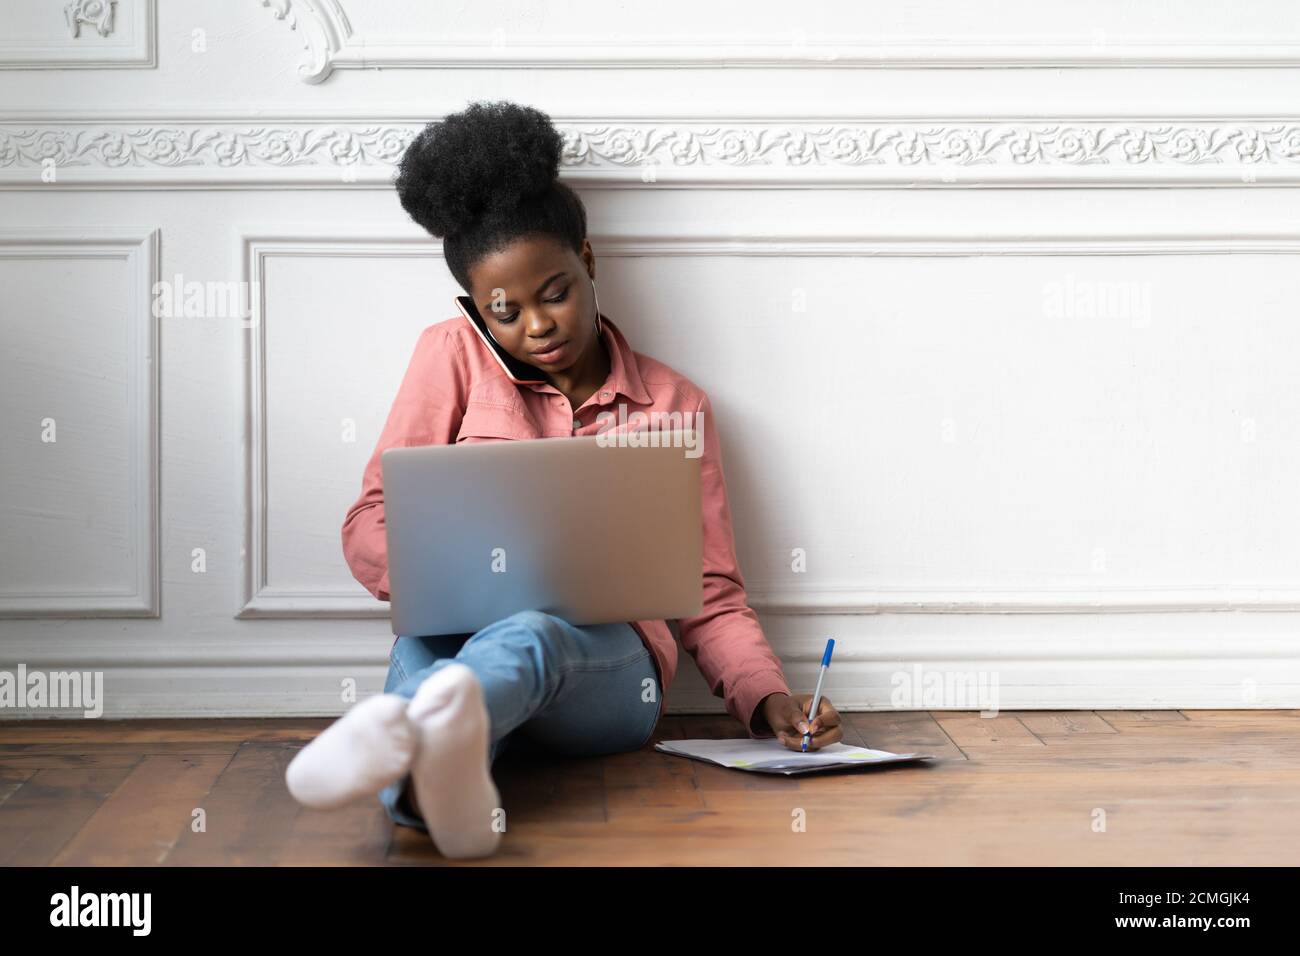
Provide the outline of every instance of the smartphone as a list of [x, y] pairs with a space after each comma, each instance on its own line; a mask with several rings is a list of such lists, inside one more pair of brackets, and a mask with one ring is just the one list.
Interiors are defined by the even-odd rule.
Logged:
[[495, 357], [507, 377], [516, 384], [544, 384], [548, 382], [541, 370], [509, 354], [491, 335], [472, 298], [468, 296], [458, 296], [454, 298], [460, 311]]

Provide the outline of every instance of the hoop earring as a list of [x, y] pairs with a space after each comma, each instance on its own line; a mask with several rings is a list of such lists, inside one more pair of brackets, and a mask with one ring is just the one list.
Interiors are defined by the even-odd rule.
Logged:
[[602, 325], [601, 314], [599, 308], [598, 299], [596, 296], [594, 277], [591, 281], [593, 296], [596, 302], [596, 318], [594, 324], [597, 337], [599, 337], [602, 331]]

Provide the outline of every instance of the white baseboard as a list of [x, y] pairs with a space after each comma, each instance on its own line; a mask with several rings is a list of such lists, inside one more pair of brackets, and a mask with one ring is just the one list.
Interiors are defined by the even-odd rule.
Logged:
[[[1300, 709], [1300, 640], [1295, 635], [1295, 615], [1286, 613], [1192, 612], [1180, 614], [1023, 615], [799, 615], [766, 619], [763, 626], [783, 660], [787, 679], [796, 691], [812, 689], [826, 635], [838, 637], [826, 692], [839, 710], [981, 710], [985, 704], [970, 691], [996, 689], [992, 704], [997, 710], [1080, 709]], [[360, 698], [382, 690], [391, 638], [380, 629], [359, 638], [353, 630], [309, 637], [280, 634], [270, 642], [249, 637], [160, 642], [141, 639], [65, 638], [49, 633], [0, 640], [0, 670], [102, 671], [104, 719], [334, 716], [346, 710], [341, 688], [351, 679]], [[667, 714], [724, 713], [721, 700], [710, 695], [692, 660], [679, 648], [678, 672], [669, 694]], [[79, 711], [0, 706], [0, 720], [81, 716]], [[948, 681], [949, 692], [935, 696]]]

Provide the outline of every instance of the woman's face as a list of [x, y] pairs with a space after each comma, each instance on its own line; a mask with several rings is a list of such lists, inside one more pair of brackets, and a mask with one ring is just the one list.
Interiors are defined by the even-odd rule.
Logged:
[[551, 374], [571, 368], [595, 341], [594, 257], [589, 241], [584, 240], [581, 256], [551, 237], [525, 237], [481, 259], [470, 270], [470, 295], [496, 341], [512, 356]]

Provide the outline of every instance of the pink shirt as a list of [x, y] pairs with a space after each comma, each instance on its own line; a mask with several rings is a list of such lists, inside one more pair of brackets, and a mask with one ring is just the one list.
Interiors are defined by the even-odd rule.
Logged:
[[[596, 434], [609, 424], [596, 416], [604, 411], [619, 415], [619, 403], [626, 403], [629, 418], [636, 411], [693, 413], [689, 423], [702, 429], [701, 488], [703, 547], [703, 613], [678, 621], [679, 637], [716, 696], [723, 697], [727, 711], [744, 725], [751, 738], [774, 736], [755, 708], [771, 693], [790, 693], [779, 659], [768, 644], [754, 611], [749, 607], [736, 555], [719, 443], [707, 393], [672, 368], [631, 349], [621, 331], [602, 313], [603, 339], [609, 347], [611, 370], [607, 381], [575, 411], [567, 398], [551, 384], [517, 385], [506, 377], [489, 349], [464, 317], [458, 316], [427, 327], [420, 336], [381, 435], [364, 472], [361, 495], [348, 510], [342, 528], [343, 554], [355, 578], [380, 600], [389, 600], [381, 457], [386, 448]], [[665, 620], [631, 622], [654, 658], [662, 689], [660, 714], [676, 671], [677, 653], [673, 636]]]

